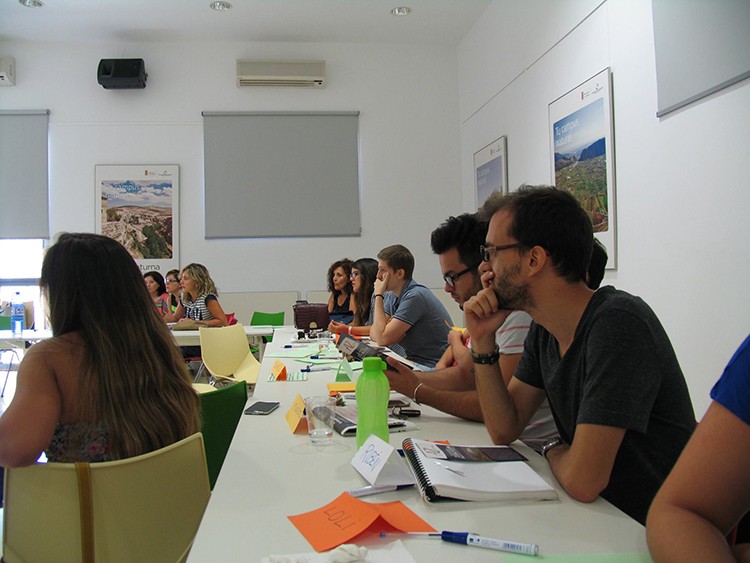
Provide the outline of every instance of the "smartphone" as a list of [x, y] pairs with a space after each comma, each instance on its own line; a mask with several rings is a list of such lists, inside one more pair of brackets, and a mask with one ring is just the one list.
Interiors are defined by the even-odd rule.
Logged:
[[272, 412], [279, 407], [280, 402], [274, 401], [257, 401], [254, 403], [244, 411], [245, 414], [252, 415], [266, 415]]

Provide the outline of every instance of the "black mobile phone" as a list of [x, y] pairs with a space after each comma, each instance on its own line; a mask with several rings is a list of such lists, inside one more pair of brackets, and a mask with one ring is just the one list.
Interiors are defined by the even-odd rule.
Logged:
[[245, 414], [252, 415], [266, 415], [272, 412], [279, 407], [280, 402], [274, 401], [257, 401], [254, 403], [244, 411]]

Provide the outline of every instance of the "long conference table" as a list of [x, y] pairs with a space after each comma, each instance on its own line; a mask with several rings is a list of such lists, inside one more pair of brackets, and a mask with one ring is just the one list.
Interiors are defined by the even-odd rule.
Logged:
[[[9, 348], [24, 348], [26, 342], [34, 342], [50, 338], [52, 337], [52, 331], [48, 329], [42, 330], [25, 330], [20, 334], [15, 334], [9, 330], [0, 330], [0, 349]], [[195, 346], [200, 345], [199, 330], [172, 330], [171, 332], [176, 343], [180, 346]], [[264, 336], [272, 336], [274, 327], [267, 325], [245, 325], [244, 329], [249, 342], [253, 342], [258, 339]]]
[[[286, 517], [317, 509], [331, 502], [343, 492], [367, 484], [349, 463], [356, 452], [355, 439], [334, 434], [334, 445], [313, 447], [306, 434], [291, 434], [285, 415], [297, 394], [304, 396], [326, 393], [326, 383], [335, 380], [335, 371], [311, 372], [307, 381], [268, 381], [275, 354], [297, 334], [292, 328], [275, 330], [273, 341], [267, 345], [254, 395], [248, 400], [276, 400], [281, 406], [268, 416], [242, 416], [189, 556], [191, 562], [217, 561], [221, 562], [258, 561], [271, 555], [310, 553], [315, 550]], [[512, 504], [497, 502], [447, 502], [426, 504], [414, 487], [362, 498], [368, 502], [401, 501], [437, 530], [468, 531], [492, 538], [538, 544], [542, 556], [559, 555], [579, 555], [587, 561], [649, 561], [644, 527], [601, 498], [590, 504], [580, 503], [570, 498], [556, 482], [544, 458], [517, 441], [513, 446], [526, 456], [532, 468], [557, 489], [559, 500], [540, 503]], [[415, 421], [419, 429], [390, 435], [390, 444], [399, 448], [403, 438], [413, 437], [431, 440], [445, 440], [462, 445], [492, 445], [483, 424], [462, 420], [425, 406], [416, 406], [423, 412]], [[496, 551], [453, 544], [437, 540], [403, 537], [400, 541], [415, 561], [435, 563], [466, 558], [471, 561], [502, 561], [509, 556]], [[284, 358], [288, 372], [299, 370], [306, 362]], [[371, 539], [367, 547], [374, 548], [393, 539]], [[533, 557], [517, 556], [532, 562]]]

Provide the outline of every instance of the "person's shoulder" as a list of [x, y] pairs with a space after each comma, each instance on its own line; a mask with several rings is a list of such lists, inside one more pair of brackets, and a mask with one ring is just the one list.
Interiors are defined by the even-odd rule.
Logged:
[[77, 332], [71, 332], [61, 336], [54, 336], [50, 338], [39, 341], [28, 349], [25, 353], [25, 357], [34, 357], [47, 356], [54, 357], [63, 354], [78, 354], [83, 348], [84, 344], [81, 335]]
[[642, 311], [647, 311], [651, 312], [650, 308], [642, 298], [631, 294], [625, 291], [617, 289], [612, 286], [606, 286], [598, 289], [592, 298], [595, 310], [605, 310], [619, 309], [633, 312]]
[[499, 330], [502, 330], [514, 327], [522, 326], [529, 328], [532, 322], [531, 316], [524, 311], [516, 310], [510, 313]]

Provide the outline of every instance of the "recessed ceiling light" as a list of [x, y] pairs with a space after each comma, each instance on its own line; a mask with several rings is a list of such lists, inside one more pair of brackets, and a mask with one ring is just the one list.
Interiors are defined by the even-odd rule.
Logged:
[[43, 1], [37, 0], [19, 0], [19, 3], [24, 6], [30, 8], [34, 8], [43, 7], [44, 5]]
[[405, 6], [402, 6], [394, 8], [391, 11], [392, 15], [397, 16], [405, 16], [409, 15], [412, 11], [413, 10], [409, 7]]
[[228, 2], [224, 1], [215, 1], [209, 5], [212, 10], [219, 11], [226, 11], [232, 9], [232, 4]]

